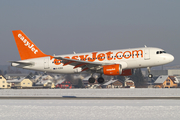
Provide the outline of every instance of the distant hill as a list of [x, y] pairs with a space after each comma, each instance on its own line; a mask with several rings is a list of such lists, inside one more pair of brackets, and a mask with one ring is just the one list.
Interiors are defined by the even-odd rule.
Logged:
[[11, 65], [0, 65], [0, 70], [3, 70], [4, 71], [8, 69], [9, 68], [7, 67]]

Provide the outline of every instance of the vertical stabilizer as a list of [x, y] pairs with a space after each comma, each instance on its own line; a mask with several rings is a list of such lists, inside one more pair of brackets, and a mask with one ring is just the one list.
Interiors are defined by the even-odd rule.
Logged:
[[27, 36], [20, 30], [15, 30], [13, 31], [12, 32], [17, 46], [21, 59], [22, 60], [35, 58], [48, 56], [42, 52]]

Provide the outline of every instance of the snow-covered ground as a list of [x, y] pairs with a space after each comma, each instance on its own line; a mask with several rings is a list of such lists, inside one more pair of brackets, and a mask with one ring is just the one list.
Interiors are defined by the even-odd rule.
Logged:
[[142, 89], [136, 89], [138, 88], [132, 89], [125, 88], [123, 89], [0, 89], [0, 97], [39, 97], [64, 97], [68, 96], [77, 97], [180, 97], [180, 89], [176, 88], [166, 89], [157, 89], [159, 88], [153, 89], [152, 88], [150, 89], [146, 88]]
[[[180, 89], [42, 89], [34, 90], [26, 89], [28, 90], [20, 89], [15, 90], [11, 89], [0, 89], [0, 98], [5, 97], [7, 98], [0, 99], [0, 119], [11, 120], [13, 119], [18, 120], [50, 120], [48, 119], [57, 120], [101, 120], [99, 119], [106, 120], [120, 120], [118, 119], [125, 120], [152, 120], [156, 119], [161, 120], [167, 120], [171, 119], [175, 120], [179, 120], [180, 116], [180, 99], [179, 101], [180, 93]], [[84, 97], [93, 97], [97, 98], [102, 97], [111, 97], [114, 99], [65, 99], [67, 98], [61, 99], [11, 99], [7, 97], [48, 97], [67, 97], [65, 96]], [[178, 99], [157, 99], [137, 100], [139, 99], [133, 100], [121, 100], [115, 99], [112, 97], [173, 97], [177, 97]]]
[[51, 120], [106, 120], [179, 120], [180, 116], [180, 100], [68, 100], [16, 100], [6, 99], [8, 100], [2, 99], [0, 101], [0, 119], [3, 120]]

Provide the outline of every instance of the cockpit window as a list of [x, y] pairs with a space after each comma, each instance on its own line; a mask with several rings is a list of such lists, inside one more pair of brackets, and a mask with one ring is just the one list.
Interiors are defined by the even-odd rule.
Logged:
[[157, 51], [156, 54], [158, 54], [167, 53], [165, 51]]
[[164, 50], [163, 53], [166, 53]]

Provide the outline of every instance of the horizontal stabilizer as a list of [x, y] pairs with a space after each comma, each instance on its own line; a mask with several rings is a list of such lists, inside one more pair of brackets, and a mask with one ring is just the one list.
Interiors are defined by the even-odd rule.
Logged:
[[14, 63], [25, 66], [29, 66], [35, 64], [32, 62], [25, 62], [13, 61], [9, 61], [12, 65]]

